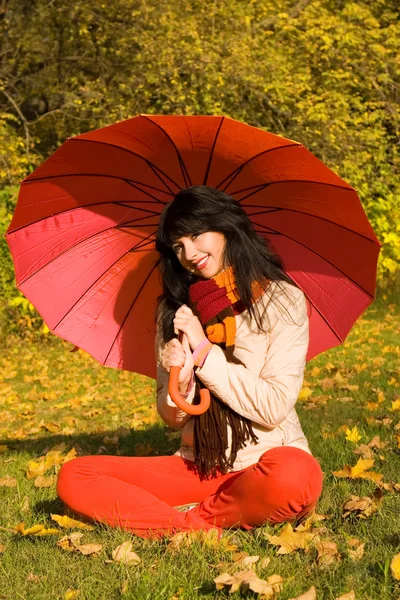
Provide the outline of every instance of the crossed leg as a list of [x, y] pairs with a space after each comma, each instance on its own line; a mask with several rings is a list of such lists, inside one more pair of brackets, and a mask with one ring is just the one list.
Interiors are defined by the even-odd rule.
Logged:
[[[318, 461], [305, 451], [287, 446], [281, 446], [264, 453], [256, 464], [242, 471], [220, 474], [211, 479], [201, 480], [192, 463], [177, 456], [151, 457], [131, 457], [95, 456], [76, 458], [61, 467], [57, 484], [58, 494], [68, 507], [77, 513], [98, 521], [130, 531], [142, 537], [153, 537], [177, 531], [237, 527], [248, 529], [266, 522], [276, 523], [304, 516], [314, 508], [322, 489], [322, 473]], [[174, 506], [198, 501], [198, 506], [185, 513], [178, 512]]]

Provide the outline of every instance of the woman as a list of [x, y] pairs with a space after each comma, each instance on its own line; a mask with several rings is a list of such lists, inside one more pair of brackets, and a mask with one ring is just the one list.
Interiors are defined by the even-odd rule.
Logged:
[[[72, 510], [93, 519], [126, 529], [143, 537], [156, 536], [175, 531], [235, 527], [250, 529], [266, 522], [275, 523], [302, 518], [314, 508], [322, 490], [322, 473], [318, 461], [312, 456], [294, 407], [302, 385], [308, 345], [308, 320], [305, 296], [284, 271], [281, 260], [256, 233], [248, 217], [238, 202], [221, 191], [203, 186], [194, 186], [178, 193], [162, 214], [156, 240], [164, 293], [158, 298], [156, 347], [157, 367], [157, 410], [166, 424], [182, 430], [181, 447], [175, 455], [159, 457], [83, 457], [66, 463], [61, 469], [58, 482], [58, 494]], [[210, 409], [201, 416], [191, 416], [177, 408], [168, 394], [169, 369], [173, 366], [182, 367], [179, 376], [179, 389], [189, 403], [198, 403], [200, 388], [207, 387], [211, 395]], [[174, 507], [189, 503], [196, 505], [182, 513]], [[176, 337], [183, 334], [181, 343]]]

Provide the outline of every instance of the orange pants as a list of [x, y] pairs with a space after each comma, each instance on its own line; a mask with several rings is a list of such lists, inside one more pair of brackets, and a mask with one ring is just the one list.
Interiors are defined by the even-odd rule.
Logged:
[[[249, 529], [259, 526], [266, 522], [277, 523], [302, 517], [314, 508], [322, 490], [322, 473], [318, 461], [304, 450], [283, 445], [270, 450], [263, 454], [257, 463], [243, 470], [219, 475], [215, 478], [201, 481], [193, 463], [177, 456], [143, 457], [86, 456], [75, 459], [63, 465], [58, 476], [57, 490], [60, 497], [72, 511], [98, 521], [130, 531], [144, 538], [154, 537], [173, 532], [205, 529], [238, 527]], [[195, 508], [183, 513], [176, 510], [174, 506], [196, 502], [200, 503]]]

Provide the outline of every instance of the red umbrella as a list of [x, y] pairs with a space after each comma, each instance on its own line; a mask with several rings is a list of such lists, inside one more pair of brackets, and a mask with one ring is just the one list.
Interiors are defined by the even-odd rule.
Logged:
[[179, 190], [195, 185], [206, 185], [223, 190], [239, 201], [248, 214], [257, 231], [270, 241], [283, 260], [287, 272], [305, 293], [309, 302], [310, 338], [307, 360], [343, 342], [354, 323], [374, 299], [377, 262], [380, 246], [354, 189], [334, 173], [299, 143], [224, 117], [216, 116], [140, 116], [68, 139], [54, 154], [22, 182], [16, 210], [6, 235], [14, 261], [17, 286], [38, 310], [51, 331], [89, 353], [104, 365], [134, 371], [155, 378], [154, 346], [156, 298], [161, 289], [154, 242], [160, 213]]

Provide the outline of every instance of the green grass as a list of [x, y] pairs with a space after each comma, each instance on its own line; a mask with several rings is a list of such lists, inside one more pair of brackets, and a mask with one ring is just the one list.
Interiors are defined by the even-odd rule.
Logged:
[[[155, 383], [142, 376], [104, 368], [82, 352], [70, 354], [68, 344], [51, 336], [33, 336], [30, 341], [8, 338], [3, 344], [0, 361], [0, 444], [7, 444], [7, 450], [0, 454], [1, 477], [8, 475], [17, 478], [17, 487], [0, 487], [0, 542], [6, 549], [0, 556], [0, 600], [15, 598], [49, 600], [63, 599], [68, 589], [79, 590], [79, 600], [125, 598], [184, 600], [203, 598], [240, 598], [240, 594], [217, 591], [212, 580], [224, 570], [220, 563], [232, 562], [232, 554], [220, 544], [208, 547], [198, 542], [174, 552], [169, 551], [168, 541], [143, 540], [127, 533], [102, 526], [84, 534], [83, 543], [96, 542], [103, 544], [103, 550], [94, 557], [65, 552], [55, 545], [60, 536], [24, 538], [10, 531], [22, 520], [27, 527], [37, 523], [52, 527], [50, 513], [63, 514], [63, 506], [56, 496], [55, 487], [37, 489], [26, 476], [28, 461], [34, 460], [54, 445], [64, 441], [68, 450], [75, 447], [80, 454], [103, 452], [122, 455], [149, 454], [173, 454], [179, 443], [157, 417], [154, 407]], [[376, 487], [372, 481], [336, 478], [331, 472], [356, 463], [359, 457], [353, 453], [356, 444], [346, 441], [344, 432], [337, 430], [343, 425], [356, 426], [363, 437], [360, 443], [368, 443], [375, 434], [389, 445], [377, 453], [373, 470], [384, 474], [384, 481], [400, 481], [400, 453], [395, 426], [400, 420], [400, 411], [391, 411], [392, 403], [400, 394], [400, 330], [399, 299], [393, 296], [376, 300], [357, 323], [344, 344], [311, 361], [307, 366], [305, 383], [313, 392], [309, 399], [297, 403], [299, 417], [313, 454], [320, 461], [324, 474], [324, 488], [316, 511], [330, 517], [318, 525], [328, 528], [323, 537], [337, 543], [342, 559], [324, 568], [318, 565], [316, 548], [277, 556], [277, 547], [269, 544], [266, 534], [279, 533], [283, 526], [265, 526], [251, 532], [238, 531], [228, 532], [240, 551], [272, 559], [266, 568], [253, 567], [261, 578], [277, 573], [285, 580], [279, 599], [287, 600], [305, 592], [314, 584], [318, 599], [334, 599], [354, 588], [357, 599], [390, 600], [400, 598], [400, 583], [390, 574], [390, 561], [400, 550], [400, 493], [385, 493], [380, 509], [366, 520], [342, 516], [342, 505], [352, 494], [360, 496], [371, 494]], [[132, 539], [134, 551], [143, 559], [138, 567], [105, 563], [114, 548], [127, 539]], [[365, 542], [365, 553], [358, 562], [348, 556], [347, 541], [353, 536]], [[344, 383], [359, 389], [341, 389], [338, 383], [325, 390], [322, 383], [324, 379], [337, 377], [337, 371], [344, 379]], [[367, 402], [376, 402], [380, 391], [384, 399], [375, 413], [367, 411]], [[330, 396], [325, 404], [309, 409], [311, 399], [323, 395]], [[122, 426], [131, 430], [131, 434], [113, 441], [113, 432]], [[391, 418], [391, 423], [368, 423], [366, 417]], [[342, 403], [343, 396], [352, 399]]]

